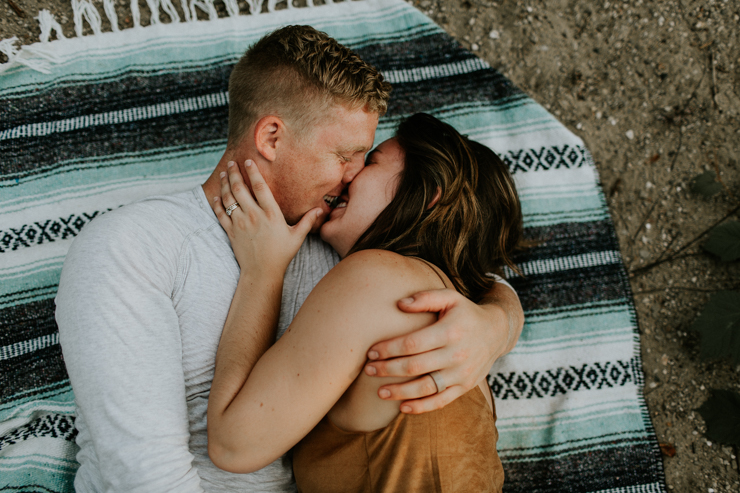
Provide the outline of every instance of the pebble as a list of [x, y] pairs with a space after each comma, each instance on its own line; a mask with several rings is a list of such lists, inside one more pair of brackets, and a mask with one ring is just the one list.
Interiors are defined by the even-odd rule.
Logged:
[[472, 43], [471, 47], [472, 51], [478, 51], [479, 49], [479, 45], [476, 43]]
[[476, 20], [474, 17], [472, 18], [470, 18], [468, 22], [469, 25], [472, 26], [475, 24]]
[[489, 36], [490, 39], [498, 39], [500, 38], [500, 34], [499, 31], [495, 30], [491, 30], [493, 31], [490, 31]]
[[634, 131], [630, 129], [625, 133], [626, 137], [630, 140], [633, 140], [634, 138]]

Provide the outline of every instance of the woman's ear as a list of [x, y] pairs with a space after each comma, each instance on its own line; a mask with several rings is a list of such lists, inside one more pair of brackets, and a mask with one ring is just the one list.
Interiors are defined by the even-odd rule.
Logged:
[[277, 154], [277, 147], [284, 134], [285, 128], [283, 121], [275, 115], [268, 115], [259, 120], [255, 126], [254, 134], [255, 136], [255, 146], [260, 155], [265, 158], [268, 162], [272, 162], [276, 160]]
[[438, 186], [436, 192], [434, 196], [430, 202], [427, 207], [427, 210], [431, 209], [437, 203], [441, 196], [441, 187]]

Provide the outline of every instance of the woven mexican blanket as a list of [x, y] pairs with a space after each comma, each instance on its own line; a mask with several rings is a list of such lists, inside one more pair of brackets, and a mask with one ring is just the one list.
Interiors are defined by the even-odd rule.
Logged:
[[[526, 234], [537, 245], [516, 259], [523, 276], [509, 275], [525, 309], [526, 324], [517, 347], [493, 367], [488, 379], [497, 403], [500, 455], [505, 464], [507, 492], [665, 492], [660, 453], [642, 394], [643, 379], [635, 312], [613, 227], [591, 158], [582, 141], [487, 63], [465, 50], [433, 22], [401, 0], [359, 0], [277, 9], [273, 0], [267, 2], [265, 13], [242, 15], [229, 0], [229, 17], [218, 18], [211, 2], [191, 0], [184, 20], [167, 7], [172, 22], [101, 33], [100, 14], [89, 0], [74, 0], [78, 32], [77, 38], [48, 40], [58, 25], [47, 11], [40, 14], [42, 41], [18, 50], [9, 39], [0, 44], [10, 59], [0, 70], [0, 491], [72, 491], [76, 467], [74, 399], [63, 362], [54, 315], [54, 298], [66, 251], [79, 231], [101, 214], [146, 196], [187, 190], [204, 181], [225, 149], [227, 129], [227, 80], [232, 67], [249, 45], [268, 32], [286, 24], [310, 24], [338, 39], [380, 69], [394, 88], [388, 112], [380, 121], [375, 143], [390, 137], [401, 118], [420, 111], [431, 113], [498, 152], [514, 175], [522, 201]], [[82, 36], [82, 21], [93, 26], [94, 35]], [[210, 10], [210, 20], [198, 20], [196, 9]], [[250, 0], [251, 12], [259, 12], [263, 0]], [[148, 4], [170, 6], [169, 0]]]

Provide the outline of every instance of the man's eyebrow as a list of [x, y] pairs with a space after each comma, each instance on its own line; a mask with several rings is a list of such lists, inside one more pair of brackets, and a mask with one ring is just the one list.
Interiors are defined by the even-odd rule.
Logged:
[[346, 148], [340, 150], [340, 153], [345, 154], [351, 153], [352, 154], [360, 152], [367, 152], [368, 148], [364, 146], [358, 146], [354, 147], [350, 147]]

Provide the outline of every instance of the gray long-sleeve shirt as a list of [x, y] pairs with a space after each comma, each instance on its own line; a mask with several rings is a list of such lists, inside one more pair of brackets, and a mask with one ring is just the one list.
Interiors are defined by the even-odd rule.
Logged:
[[[77, 492], [100, 491], [142, 492], [169, 491], [211, 491], [282, 492], [295, 491], [289, 462], [280, 459], [258, 472], [242, 475], [228, 473], [215, 467], [207, 455], [206, 410], [219, 340], [239, 276], [239, 268], [228, 241], [200, 186], [191, 191], [175, 195], [150, 198], [108, 213], [89, 224], [72, 245], [65, 261], [56, 302], [61, 346], [76, 399], [80, 467], [74, 484]], [[283, 332], [312, 288], [339, 260], [336, 252], [311, 234], [286, 272], [279, 331]]]

